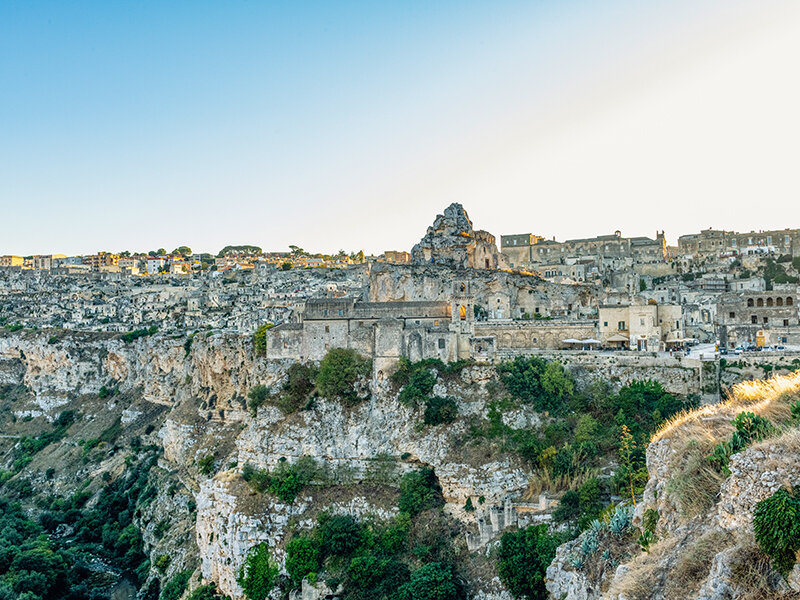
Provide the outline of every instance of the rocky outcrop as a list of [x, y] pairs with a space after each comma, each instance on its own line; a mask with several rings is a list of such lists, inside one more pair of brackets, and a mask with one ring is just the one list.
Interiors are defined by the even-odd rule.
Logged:
[[411, 253], [413, 264], [432, 264], [460, 268], [497, 269], [509, 267], [507, 260], [497, 249], [494, 236], [485, 231], [475, 230], [462, 204], [454, 203], [445, 209], [444, 213], [438, 215], [419, 243], [414, 246]]

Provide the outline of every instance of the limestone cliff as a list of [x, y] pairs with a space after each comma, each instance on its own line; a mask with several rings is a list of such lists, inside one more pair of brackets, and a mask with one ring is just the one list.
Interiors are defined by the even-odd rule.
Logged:
[[[785, 580], [772, 569], [754, 541], [752, 519], [756, 504], [782, 487], [800, 486], [800, 430], [787, 417], [789, 403], [800, 397], [800, 372], [762, 382], [735, 385], [729, 402], [716, 406], [708, 406], [678, 418], [655, 435], [647, 450], [647, 466], [650, 477], [641, 500], [637, 505], [632, 528], [623, 536], [597, 535], [590, 530], [576, 540], [560, 547], [556, 557], [547, 571], [547, 590], [559, 600], [672, 600], [691, 598], [702, 600], [765, 599], [800, 599], [800, 564]], [[729, 474], [715, 470], [706, 458], [716, 443], [727, 438], [734, 431], [730, 421], [741, 411], [752, 411], [779, 424], [775, 435], [730, 456]], [[650, 517], [657, 513], [656, 540], [646, 553], [636, 544], [648, 512]], [[587, 538], [600, 539], [598, 544], [586, 543]]]
[[500, 269], [509, 268], [507, 260], [497, 249], [494, 236], [485, 231], [475, 230], [462, 204], [454, 203], [445, 209], [443, 214], [437, 215], [432, 226], [427, 231], [419, 243], [414, 246], [411, 253], [413, 264], [432, 264], [459, 268]]

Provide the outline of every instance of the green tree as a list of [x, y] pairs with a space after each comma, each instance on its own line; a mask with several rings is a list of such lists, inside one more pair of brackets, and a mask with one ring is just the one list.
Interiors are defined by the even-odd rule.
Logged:
[[547, 524], [540, 524], [515, 532], [503, 533], [498, 551], [498, 573], [506, 588], [517, 598], [526, 598], [530, 600], [545, 600], [548, 596], [544, 583], [546, 569], [553, 560], [559, 540], [549, 535]]
[[299, 587], [304, 578], [311, 573], [316, 573], [319, 567], [319, 558], [317, 544], [313, 539], [305, 536], [297, 536], [290, 540], [286, 548], [286, 569], [294, 584]]
[[317, 388], [322, 396], [328, 398], [338, 398], [349, 404], [354, 404], [360, 399], [353, 386], [359, 378], [368, 376], [371, 364], [353, 349], [335, 348], [330, 350], [322, 360], [320, 366], [316, 381]]
[[454, 572], [453, 567], [442, 563], [435, 562], [428, 564], [413, 572], [410, 581], [401, 588], [401, 597], [408, 600], [457, 600], [463, 597], [463, 592]]
[[398, 503], [398, 507], [401, 511], [413, 516], [424, 510], [440, 506], [443, 502], [440, 488], [434, 470], [426, 467], [417, 471], [406, 473], [402, 478], [400, 484], [400, 497]]
[[250, 549], [237, 577], [237, 582], [242, 588], [248, 600], [265, 600], [277, 582], [279, 574], [279, 568], [270, 556], [269, 548], [264, 541]]

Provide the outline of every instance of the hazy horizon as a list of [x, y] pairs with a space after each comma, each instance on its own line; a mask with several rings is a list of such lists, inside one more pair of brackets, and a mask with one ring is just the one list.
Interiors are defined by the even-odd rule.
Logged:
[[0, 254], [77, 254], [190, 246], [194, 251], [217, 253], [224, 245], [253, 244], [268, 250], [286, 250], [291, 243], [315, 252], [409, 250], [450, 202], [462, 202], [476, 228], [499, 235], [533, 233], [561, 241], [614, 233], [652, 237], [662, 229], [671, 245], [682, 235], [708, 228], [743, 231], [799, 227], [800, 82], [793, 76], [800, 51], [800, 5], [784, 0], [683, 0], [655, 5], [623, 0], [580, 2], [435, 3], [211, 3], [6, 2], [0, 8], [0, 205], [3, 217]]

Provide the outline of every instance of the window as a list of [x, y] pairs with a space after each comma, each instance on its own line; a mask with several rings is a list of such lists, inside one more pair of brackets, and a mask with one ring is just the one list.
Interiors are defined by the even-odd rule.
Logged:
[[445, 347], [445, 339], [443, 338], [439, 338], [438, 341], [438, 348], [440, 349], [444, 349]]
[[338, 314], [339, 316], [343, 316], [343, 310], [339, 309], [341, 310], [338, 310]]
[[325, 333], [330, 333], [330, 328], [327, 324], [325, 327]]
[[680, 321], [678, 320], [676, 320], [676, 329], [680, 329]]
[[734, 319], [735, 317], [735, 312], [729, 312], [729, 318]]
[[768, 317], [763, 317], [763, 323], [766, 324], [768, 323]]
[[751, 318], [751, 322], [752, 324], [756, 324], [758, 323], [758, 319], [757, 315], [752, 315]]
[[754, 301], [752, 298], [748, 298], [747, 301], [747, 307], [753, 307], [754, 305]]
[[776, 300], [776, 306], [780, 307], [783, 306], [783, 298], [779, 297]]
[[772, 298], [768, 298], [766, 303], [767, 307], [772, 307], [773, 305], [773, 300]]
[[757, 307], [762, 307], [764, 306], [764, 302], [763, 298], [758, 298], [756, 303]]
[[608, 327], [608, 323], [606, 320], [604, 323], [604, 327]]
[[784, 319], [783, 322], [783, 326], [788, 327], [789, 325], [789, 321], [788, 319]]
[[786, 300], [786, 306], [792, 306], [793, 304], [793, 298], [791, 297], [787, 297]]
[[439, 325], [439, 321], [438, 320], [434, 320], [434, 326], [438, 326]]
[[644, 326], [644, 318], [640, 318], [640, 326]]
[[326, 350], [329, 349], [329, 344], [326, 343], [324, 346], [324, 347]]
[[619, 321], [618, 324], [618, 329], [621, 330], [625, 330], [626, 328], [625, 324], [626, 325], [625, 321]]
[[360, 327], [364, 325], [363, 321], [359, 321], [358, 324], [359, 328]]
[[328, 311], [329, 310], [325, 309], [323, 311], [323, 316], [328, 316]]

